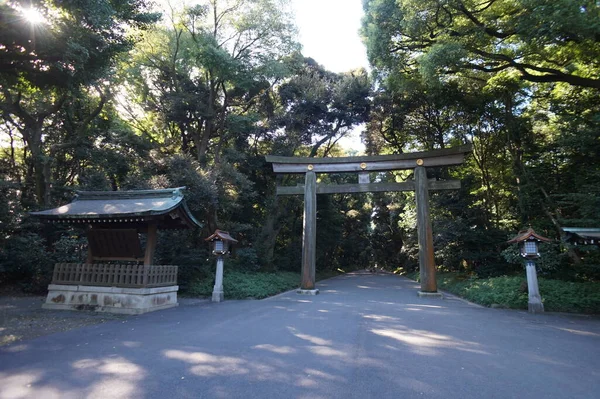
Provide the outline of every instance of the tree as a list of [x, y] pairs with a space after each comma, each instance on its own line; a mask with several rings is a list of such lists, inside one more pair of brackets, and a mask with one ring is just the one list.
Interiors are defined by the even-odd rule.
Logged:
[[113, 0], [62, 2], [40, 0], [35, 2], [25, 1], [13, 1], [0, 3], [0, 55], [0, 108], [1, 116], [7, 125], [3, 130], [14, 128], [22, 137], [26, 146], [27, 161], [30, 166], [27, 178], [34, 188], [35, 198], [39, 204], [49, 203], [50, 166], [49, 162], [51, 155], [46, 145], [51, 129], [60, 129], [60, 122], [52, 118], [68, 104], [92, 92], [96, 93], [84, 118], [80, 120], [78, 130], [84, 129], [99, 115], [109, 96], [108, 88], [105, 82], [117, 56], [130, 49], [133, 42], [129, 28], [144, 28], [157, 19], [157, 15], [147, 11], [147, 5], [143, 0], [121, 1]]
[[370, 79], [364, 69], [338, 74], [326, 70], [310, 58], [305, 58], [293, 67], [293, 76], [278, 87], [278, 99], [281, 103], [282, 113], [275, 123], [285, 129], [286, 139], [290, 144], [311, 146], [308, 156], [315, 157], [320, 151], [321, 156], [327, 156], [338, 140], [346, 135], [354, 126], [366, 122], [370, 108]]
[[366, 17], [362, 23], [368, 49], [369, 58], [375, 66], [385, 66], [392, 69], [419, 69], [431, 78], [439, 74], [460, 74], [474, 78], [480, 78], [481, 73], [495, 73], [503, 71], [516, 74], [523, 80], [531, 82], [563, 82], [570, 85], [600, 89], [600, 24], [600, 5], [595, 0], [424, 0], [367, 0], [365, 4]]
[[300, 47], [294, 40], [295, 30], [283, 2], [272, 0], [251, 1], [247, 0], [212, 0], [208, 2], [171, 14], [171, 26], [157, 30], [146, 37], [143, 43], [136, 49], [133, 68], [129, 71], [129, 81], [133, 82], [132, 95], [142, 101], [144, 109], [154, 112], [183, 152], [192, 154], [205, 165], [211, 158], [219, 163], [222, 150], [227, 147], [227, 143], [248, 136], [256, 126], [256, 108], [264, 101], [273, 85], [287, 73], [283, 60]]

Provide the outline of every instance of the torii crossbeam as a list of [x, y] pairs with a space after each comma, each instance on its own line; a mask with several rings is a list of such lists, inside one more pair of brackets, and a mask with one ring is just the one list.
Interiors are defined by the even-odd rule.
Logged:
[[[274, 173], [305, 174], [305, 185], [277, 187], [277, 195], [304, 195], [303, 249], [302, 254], [302, 275], [300, 293], [318, 294], [315, 285], [316, 237], [316, 194], [415, 191], [417, 210], [417, 221], [421, 288], [420, 295], [437, 295], [436, 272], [433, 249], [433, 239], [429, 208], [429, 190], [444, 190], [460, 188], [460, 180], [432, 181], [427, 179], [426, 167], [437, 167], [463, 164], [465, 156], [473, 150], [471, 144], [458, 147], [431, 151], [392, 155], [325, 158], [266, 156], [266, 161], [272, 163]], [[398, 170], [413, 169], [415, 180], [401, 183], [369, 183], [369, 172]], [[358, 173], [358, 184], [329, 185], [316, 183], [316, 173], [353, 173]]]

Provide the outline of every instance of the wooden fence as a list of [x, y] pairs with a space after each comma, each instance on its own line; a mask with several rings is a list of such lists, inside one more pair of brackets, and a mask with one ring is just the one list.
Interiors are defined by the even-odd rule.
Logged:
[[169, 286], [177, 284], [177, 278], [178, 266], [151, 266], [119, 264], [89, 264], [57, 263], [54, 268], [52, 284], [71, 285], [101, 286], [122, 287], [139, 288]]

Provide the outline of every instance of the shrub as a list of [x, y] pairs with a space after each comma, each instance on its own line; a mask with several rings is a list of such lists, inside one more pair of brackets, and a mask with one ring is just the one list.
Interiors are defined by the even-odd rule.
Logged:
[[527, 291], [523, 289], [523, 283], [526, 279], [519, 277], [496, 277], [484, 279], [469, 278], [462, 280], [456, 275], [448, 274], [438, 276], [438, 283], [440, 287], [467, 299], [474, 302], [487, 306], [494, 304], [498, 304], [509, 308], [520, 309], [527, 308]]
[[[463, 275], [449, 273], [438, 275], [438, 283], [439, 287], [476, 303], [487, 306], [494, 304], [516, 309], [527, 309], [528, 295], [525, 276], [521, 277], [516, 276], [510, 277], [505, 276], [485, 279], [467, 278]], [[590, 282], [568, 282], [559, 280], [539, 279], [539, 288], [546, 311], [561, 312], [600, 313], [600, 283]]]
[[596, 282], [568, 282], [557, 280], [540, 279], [539, 283], [540, 287], [540, 291], [546, 311], [590, 313], [600, 313], [600, 283]]
[[231, 258], [230, 267], [237, 270], [252, 271], [257, 271], [261, 268], [259, 257], [256, 250], [253, 248], [242, 248], [235, 251], [235, 256]]
[[[259, 299], [264, 298], [295, 288], [299, 287], [299, 274], [292, 272], [264, 273], [251, 273], [233, 270], [224, 270], [224, 290], [226, 298], [231, 299], [239, 299], [254, 298]], [[214, 276], [201, 280], [197, 280], [189, 285], [188, 289], [183, 293], [184, 295], [209, 297], [212, 293], [214, 284]]]
[[42, 238], [38, 235], [34, 233], [26, 233], [19, 235], [15, 235], [11, 237], [4, 242], [4, 247], [0, 252], [0, 284], [7, 283], [19, 283], [25, 292], [42, 292], [49, 283], [53, 268], [54, 260], [51, 253], [47, 252], [44, 246]]
[[[300, 274], [297, 272], [278, 272], [274, 273], [256, 272], [248, 272], [236, 270], [226, 269], [224, 272], [224, 290], [226, 299], [244, 299], [251, 298], [260, 299], [275, 295], [282, 292], [300, 287]], [[201, 280], [196, 280], [188, 285], [181, 295], [188, 296], [211, 297], [214, 284], [214, 273], [210, 278], [206, 278]], [[317, 280], [333, 277], [340, 273], [333, 271], [317, 272]]]

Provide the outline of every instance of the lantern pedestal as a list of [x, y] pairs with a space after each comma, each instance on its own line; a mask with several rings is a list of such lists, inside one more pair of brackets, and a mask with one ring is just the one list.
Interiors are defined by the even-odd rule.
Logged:
[[443, 295], [439, 292], [430, 292], [418, 291], [418, 295], [419, 297], [438, 298], [443, 298]]
[[319, 294], [319, 290], [317, 289], [308, 290], [306, 289], [299, 289], [295, 292], [297, 292], [297, 294], [310, 295], [317, 295]]
[[531, 313], [540, 313], [544, 312], [544, 308], [539, 291], [536, 269], [534, 261], [528, 261], [526, 264], [526, 271], [528, 287], [528, 311]]
[[222, 256], [218, 256], [217, 261], [215, 284], [213, 289], [212, 298], [212, 302], [220, 302], [224, 300], [223, 281], [223, 264], [224, 264]]

